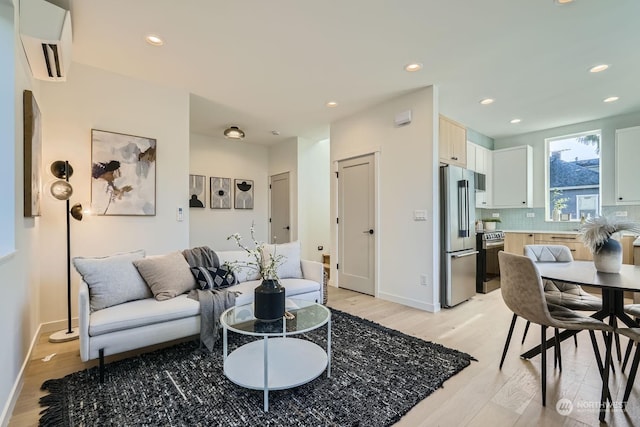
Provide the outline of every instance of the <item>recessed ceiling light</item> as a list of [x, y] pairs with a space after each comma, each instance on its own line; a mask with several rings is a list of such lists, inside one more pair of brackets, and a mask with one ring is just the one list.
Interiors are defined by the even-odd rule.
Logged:
[[415, 72], [421, 70], [423, 66], [421, 63], [412, 63], [405, 65], [404, 69], [408, 72]]
[[511, 124], [516, 124], [521, 122], [521, 119], [517, 118], [515, 118], [511, 120], [510, 121]]
[[326, 106], [330, 108], [336, 107], [338, 104], [338, 103], [334, 101], [330, 101], [326, 103]]
[[271, 131], [272, 135], [277, 136], [281, 135], [280, 134], [280, 132], [276, 130], [273, 130]]
[[591, 67], [589, 70], [592, 73], [598, 73], [603, 71], [609, 68], [609, 65], [605, 64], [602, 64]]
[[145, 37], [145, 41], [150, 44], [154, 46], [160, 46], [164, 45], [164, 41], [163, 40], [160, 36], [154, 34], [150, 34], [146, 36]]
[[616, 96], [612, 96], [604, 99], [603, 102], [608, 103], [617, 101], [620, 98]]
[[572, 3], [575, 0], [555, 0], [556, 3], [561, 5], [566, 4]]
[[492, 104], [495, 100], [491, 98], [486, 98], [479, 101], [481, 105], [487, 105]]

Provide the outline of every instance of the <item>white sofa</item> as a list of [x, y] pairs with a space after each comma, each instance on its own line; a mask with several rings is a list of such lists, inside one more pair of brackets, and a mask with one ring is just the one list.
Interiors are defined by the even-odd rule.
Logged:
[[[119, 353], [198, 334], [200, 330], [200, 305], [198, 301], [188, 298], [186, 293], [160, 302], [153, 297], [131, 301], [92, 311], [90, 303], [90, 292], [88, 284], [83, 280], [80, 285], [79, 294], [79, 321], [80, 353], [82, 361], [100, 359], [100, 378], [103, 382], [105, 356]], [[289, 278], [281, 279], [281, 283], [285, 288], [286, 297], [313, 301], [323, 303], [323, 268], [320, 262], [300, 260], [301, 268], [303, 278]], [[260, 280], [245, 280], [226, 289], [241, 292], [236, 298], [236, 306], [253, 302], [254, 288], [259, 285]], [[243, 251], [216, 251], [221, 263], [241, 258]], [[238, 280], [245, 278], [238, 275]]]

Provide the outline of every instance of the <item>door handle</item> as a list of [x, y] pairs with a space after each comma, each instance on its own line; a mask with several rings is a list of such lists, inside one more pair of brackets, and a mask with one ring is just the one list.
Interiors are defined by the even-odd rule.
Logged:
[[361, 233], [367, 234], [371, 234], [370, 235], [374, 234], [374, 230], [372, 229], [368, 229], [370, 230], [366, 230]]
[[287, 227], [283, 227], [283, 229], [288, 230], [290, 230], [290, 226], [285, 226]]
[[453, 258], [461, 258], [478, 254], [480, 252], [478, 251], [473, 251], [475, 252], [471, 252], [463, 254], [457, 255], [458, 254], [454, 255], [453, 254]]

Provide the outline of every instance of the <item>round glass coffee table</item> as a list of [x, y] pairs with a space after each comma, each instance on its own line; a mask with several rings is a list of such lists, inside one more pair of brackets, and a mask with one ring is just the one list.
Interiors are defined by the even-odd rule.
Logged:
[[[224, 372], [227, 378], [239, 386], [264, 392], [264, 411], [268, 412], [269, 402], [268, 395], [270, 390], [279, 390], [291, 388], [307, 383], [320, 376], [325, 369], [329, 378], [331, 366], [331, 312], [324, 306], [310, 301], [294, 299], [286, 299], [286, 311], [294, 316], [289, 319], [283, 317], [282, 321], [264, 322], [256, 319], [253, 315], [253, 305], [249, 304], [233, 307], [225, 311], [220, 318], [223, 329], [223, 344]], [[318, 328], [327, 324], [327, 343], [326, 350], [314, 343], [304, 339], [292, 337]], [[228, 331], [263, 338], [243, 345], [228, 354]]]

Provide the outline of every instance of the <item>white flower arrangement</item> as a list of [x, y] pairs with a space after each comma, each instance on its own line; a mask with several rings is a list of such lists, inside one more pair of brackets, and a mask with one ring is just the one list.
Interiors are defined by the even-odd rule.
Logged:
[[584, 245], [590, 249], [592, 253], [596, 252], [597, 248], [610, 238], [614, 233], [622, 231], [629, 231], [640, 235], [640, 223], [632, 220], [620, 220], [603, 216], [598, 217], [590, 218], [581, 226], [580, 231]]
[[227, 237], [227, 241], [233, 239], [239, 247], [250, 255], [251, 261], [244, 261], [226, 262], [225, 264], [229, 270], [233, 272], [239, 268], [247, 267], [258, 273], [262, 280], [275, 280], [279, 282], [279, 278], [277, 274], [277, 267], [285, 261], [286, 257], [276, 253], [276, 248], [274, 244], [274, 255], [265, 254], [265, 242], [256, 241], [255, 234], [254, 224], [252, 223], [250, 230], [251, 238], [255, 247], [251, 249], [242, 243], [242, 237], [239, 233], [235, 233]]

